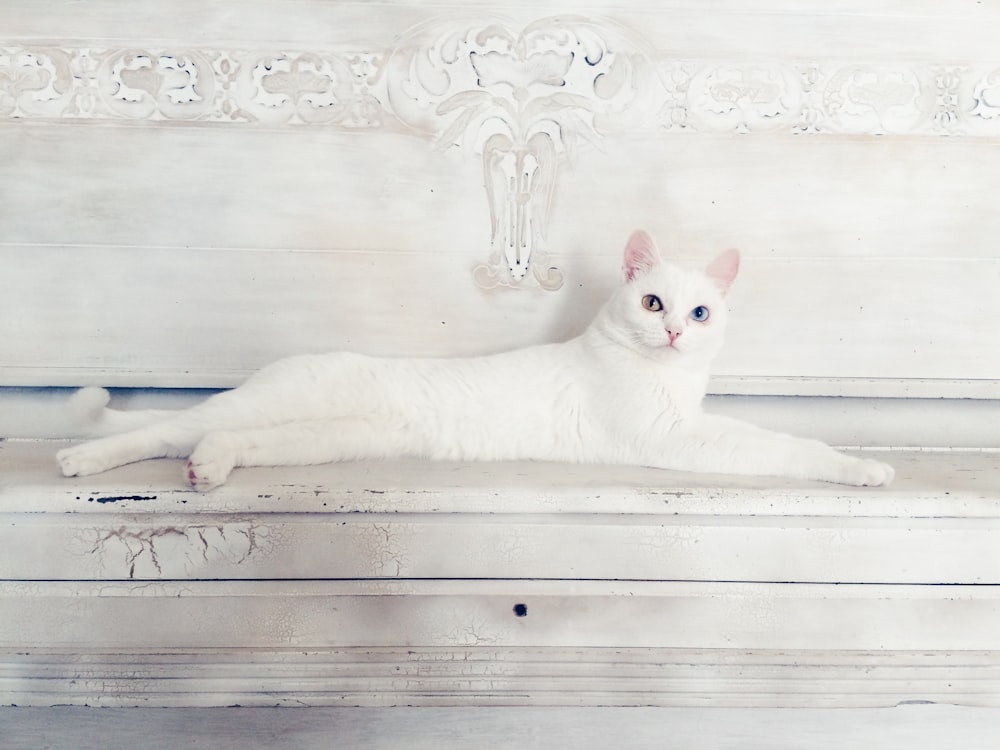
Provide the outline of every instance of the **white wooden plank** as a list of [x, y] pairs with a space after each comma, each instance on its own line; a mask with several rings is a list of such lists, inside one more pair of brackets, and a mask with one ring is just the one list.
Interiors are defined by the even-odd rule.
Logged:
[[[0, 625], [0, 648], [87, 648], [124, 652], [153, 649], [292, 648], [300, 649], [399, 646], [461, 648], [479, 646], [527, 647], [748, 649], [757, 650], [1000, 651], [1000, 586], [829, 585], [672, 582], [516, 581], [360, 581], [234, 582], [181, 581], [175, 582], [0, 582], [0, 604], [8, 614]], [[526, 616], [518, 616], [517, 604], [525, 605]]]
[[204, 496], [186, 490], [178, 480], [181, 461], [157, 461], [82, 480], [59, 478], [53, 464], [54, 443], [9, 442], [0, 446], [0, 543], [3, 578], [29, 580], [388, 578], [509, 578], [1000, 584], [1000, 556], [994, 538], [1000, 529], [998, 452], [898, 452], [881, 455], [896, 464], [900, 477], [891, 488], [859, 489], [785, 480], [700, 476], [633, 468], [519, 464], [440, 464], [410, 461], [238, 472], [231, 484]]
[[853, 745], [880, 748], [944, 747], [952, 743], [968, 750], [992, 750], [1000, 733], [1000, 719], [994, 710], [940, 706], [905, 706], [871, 710], [757, 710], [706, 708], [618, 708], [554, 709], [549, 707], [493, 708], [336, 708], [293, 711], [268, 708], [252, 709], [183, 710], [58, 708], [50, 709], [6, 709], [0, 713], [10, 750], [31, 750], [63, 744], [86, 750], [126, 750], [140, 744], [151, 749], [183, 747], [194, 750], [249, 745], [262, 749], [295, 747], [304, 750], [321, 750], [329, 747], [331, 735], [344, 747], [364, 747], [373, 750], [466, 749], [471, 741], [478, 746], [546, 750], [555, 742], [582, 750], [596, 750], [614, 744], [636, 750], [660, 750], [668, 736], [670, 746], [718, 750], [738, 748], [742, 750], [836, 750]]
[[[995, 400], [998, 386], [996, 380], [892, 378], [753, 376], [721, 376], [710, 379], [709, 396], [743, 396], [776, 397], [790, 396], [811, 397], [814, 403], [822, 403], [830, 398], [849, 399], [865, 399], [870, 404], [882, 402], [886, 399], [896, 399], [913, 404], [919, 399], [924, 407], [930, 402], [948, 400], [974, 401], [985, 409], [992, 409], [991, 400]], [[754, 402], [780, 408], [778, 399], [757, 398]], [[883, 440], [874, 443], [901, 444], [898, 439]], [[848, 442], [864, 443], [865, 439], [856, 439]]]
[[[475, 157], [461, 161], [442, 153], [420, 136], [380, 132], [369, 135], [336, 133], [317, 128], [219, 127], [174, 127], [168, 124], [32, 123], [28, 127], [0, 120], [0, 175], [19, 187], [5, 193], [3, 243], [80, 246], [83, 255], [91, 245], [146, 249], [143, 258], [150, 263], [164, 262], [163, 253], [184, 248], [216, 248], [306, 250], [337, 248], [358, 251], [385, 249], [395, 252], [446, 250], [450, 252], [489, 244], [489, 211], [484, 193], [469, 187], [481, 187], [481, 169]], [[99, 253], [92, 261], [91, 272], [72, 280], [100, 284], [103, 275], [115, 276]], [[193, 272], [189, 279], [193, 291], [206, 280]], [[444, 235], [450, 243], [441, 248]]]
[[467, 514], [274, 514], [256, 517], [147, 515], [140, 519], [111, 513], [63, 519], [31, 515], [5, 517], [0, 532], [4, 578], [24, 580], [133, 580], [367, 578], [424, 579], [432, 578], [485, 579], [499, 577], [522, 579], [722, 580], [843, 583], [1000, 584], [1000, 519], [908, 519], [895, 522], [783, 517], [776, 519], [691, 517], [678, 520], [634, 514], [617, 516], [536, 514], [498, 519]]
[[410, 648], [253, 651], [236, 649], [183, 652], [164, 650], [119, 654], [80, 650], [73, 653], [39, 648], [26, 652], [0, 651], [0, 696], [17, 695], [17, 705], [168, 706], [262, 706], [511, 705], [775, 706], [892, 706], [902, 703], [933, 702], [971, 706], [996, 706], [998, 669], [995, 655], [976, 653], [765, 652], [725, 650], [508, 648], [482, 646], [459, 649]]
[[[998, 186], [996, 168], [1000, 162], [994, 139], [951, 139], [940, 137], [793, 135], [786, 132], [746, 134], [656, 131], [639, 130], [604, 139], [599, 150], [583, 152], [565, 169], [568, 176], [557, 188], [566, 206], [595, 207], [554, 213], [551, 224], [564, 235], [563, 244], [576, 253], [594, 247], [616, 251], [623, 228], [636, 224], [649, 229], [664, 251], [707, 259], [727, 247], [737, 247], [749, 258], [788, 260], [854, 258], [936, 259], [942, 267], [950, 260], [995, 258], [994, 248], [983, 231], [994, 235], [1000, 224], [988, 198]], [[838, 292], [854, 295], [851, 285], [842, 285]], [[600, 211], [601, 206], [622, 206], [621, 211]]]
[[63, 478], [53, 458], [58, 442], [0, 441], [0, 512], [54, 514], [105, 513], [157, 517], [163, 514], [355, 513], [423, 513], [544, 514], [631, 513], [656, 515], [863, 518], [999, 518], [1000, 477], [998, 452], [905, 451], [868, 454], [893, 463], [898, 475], [889, 487], [859, 488], [794, 480], [683, 473], [633, 467], [594, 466], [529, 462], [464, 464], [410, 460], [387, 462], [356, 462], [308, 467], [240, 469], [226, 484], [204, 495], [191, 491], [182, 479], [183, 461], [159, 460], [129, 465], [89, 478]]
[[[390, 132], [340, 133], [314, 128], [264, 128], [235, 124], [186, 128], [158, 122], [128, 127], [84, 122], [14, 124], [0, 121], [5, 136], [0, 143], [0, 174], [19, 188], [6, 194], [2, 208], [5, 244], [149, 248], [151, 253], [172, 248], [300, 249], [467, 253], [474, 262], [483, 262], [490, 251], [489, 207], [479, 155], [472, 150], [436, 148], [428, 137]], [[558, 175], [547, 249], [563, 256], [596, 255], [608, 258], [616, 275], [625, 238], [635, 227], [649, 228], [666, 252], [708, 259], [727, 247], [738, 246], [748, 257], [780, 259], [860, 257], [951, 260], [996, 258], [989, 238], [1000, 232], [1000, 221], [989, 200], [998, 184], [999, 157], [991, 139], [754, 135], [738, 138], [644, 128], [606, 136], [598, 149], [583, 147]]]
[[[559, 338], [583, 329], [617, 279], [610, 256], [597, 263], [601, 276], [584, 269], [572, 306], [555, 296], [483, 295], [469, 282], [469, 262], [459, 256], [439, 253], [420, 255], [273, 252], [240, 254], [181, 250], [153, 254], [114, 249], [77, 253], [65, 248], [6, 249], [1, 305], [6, 329], [3, 378], [7, 385], [107, 385], [231, 387], [269, 361], [295, 353], [348, 349], [388, 355], [471, 356]], [[721, 378], [743, 377], [749, 390], [757, 378], [782, 377], [793, 394], [797, 377], [807, 378], [803, 391], [837, 394], [842, 378], [880, 379], [882, 394], [909, 395], [908, 379], [917, 378], [921, 396], [994, 396], [1000, 377], [1000, 349], [991, 345], [1000, 304], [992, 290], [1000, 277], [1000, 261], [847, 260], [746, 261], [742, 288], [735, 292], [728, 341], [714, 372]], [[452, 290], [447, 296], [407, 292], [417, 274], [427, 274]], [[838, 285], [852, 285], [851, 295], [836, 294]], [[937, 303], [930, 307], [924, 302], [933, 287]], [[114, 273], [95, 277], [94, 264]], [[773, 382], [765, 381], [760, 390], [773, 392]]]
[[[481, 16], [499, 13], [516, 21], [569, 12], [615, 19], [648, 36], [656, 49], [671, 50], [680, 55], [697, 55], [709, 52], [737, 53], [752, 57], [865, 56], [872, 59], [897, 58], [943, 60], [993, 59], [995, 48], [991, 30], [999, 15], [995, 6], [973, 0], [956, 0], [944, 6], [932, 0], [829, 3], [818, 0], [725, 0], [713, 3], [713, 13], [707, 14], [693, 0], [627, 0], [608, 1], [548, 0], [544, 4], [521, 0], [498, 5], [490, 0], [467, 0], [462, 9]], [[400, 0], [378, 3], [374, 10], [369, 2], [339, 2], [334, 5], [318, 0], [286, 0], [266, 3], [225, 0], [207, 6], [194, 0], [178, 0], [167, 13], [124, 7], [112, 0], [91, 1], [84, 10], [69, 0], [7, 0], [4, 34], [15, 38], [45, 41], [58, 37], [113, 41], [146, 38], [164, 42], [260, 41], [319, 45], [371, 43], [373, 38], [391, 45], [392, 37], [429, 18], [454, 18], [453, 4], [424, 0]], [[273, 26], [276, 16], [286, 22], [279, 30]]]

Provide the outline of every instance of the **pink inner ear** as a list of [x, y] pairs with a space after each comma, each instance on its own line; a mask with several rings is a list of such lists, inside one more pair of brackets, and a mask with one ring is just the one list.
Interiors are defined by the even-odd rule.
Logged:
[[716, 284], [723, 294], [727, 294], [736, 278], [740, 263], [740, 255], [738, 250], [734, 248], [725, 251], [709, 264], [705, 272]]
[[654, 242], [648, 233], [642, 230], [636, 230], [629, 238], [624, 251], [623, 269], [627, 279], [632, 280], [637, 274], [646, 272], [659, 263], [660, 258]]

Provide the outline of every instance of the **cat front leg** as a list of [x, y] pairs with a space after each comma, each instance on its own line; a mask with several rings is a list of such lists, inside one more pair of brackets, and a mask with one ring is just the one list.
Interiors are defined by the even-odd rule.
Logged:
[[224, 483], [237, 464], [240, 446], [243, 439], [238, 432], [210, 432], [200, 441], [189, 457], [185, 467], [185, 478], [192, 488], [200, 492], [206, 492]]
[[672, 432], [665, 450], [656, 463], [664, 468], [743, 475], [774, 476], [823, 481], [854, 486], [881, 486], [889, 484], [894, 477], [894, 468], [880, 461], [847, 455], [819, 441], [771, 431], [737, 420], [717, 415], [703, 414], [689, 424], [682, 425]]

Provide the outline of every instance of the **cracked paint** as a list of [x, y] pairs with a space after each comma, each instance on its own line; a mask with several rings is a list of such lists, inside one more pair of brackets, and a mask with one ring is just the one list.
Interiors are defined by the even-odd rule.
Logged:
[[268, 554], [273, 546], [269, 527], [249, 522], [215, 524], [185, 524], [154, 526], [136, 526], [124, 524], [113, 528], [94, 528], [82, 530], [78, 534], [77, 551], [85, 556], [101, 577], [133, 579], [183, 578], [217, 565], [242, 565], [253, 557]]
[[407, 557], [400, 541], [400, 536], [406, 536], [405, 525], [393, 523], [373, 523], [369, 524], [359, 524], [352, 530], [363, 558], [362, 567], [377, 577], [401, 577], [407, 564]]
[[425, 621], [422, 642], [451, 646], [470, 647], [497, 646], [509, 642], [510, 630], [488, 609], [477, 608], [461, 610], [453, 607], [448, 613], [443, 612]]
[[537, 529], [526, 529], [521, 533], [514, 535], [490, 536], [488, 544], [478, 543], [470, 546], [469, 550], [462, 550], [463, 557], [470, 560], [487, 569], [498, 562], [506, 566], [510, 565], [523, 564], [524, 560], [537, 560], [545, 551], [544, 531], [540, 535]]
[[645, 550], [652, 558], [667, 561], [674, 559], [678, 553], [688, 554], [699, 542], [700, 530], [695, 528], [663, 524], [658, 526], [649, 525], [638, 527], [629, 531], [629, 543], [632, 547]]

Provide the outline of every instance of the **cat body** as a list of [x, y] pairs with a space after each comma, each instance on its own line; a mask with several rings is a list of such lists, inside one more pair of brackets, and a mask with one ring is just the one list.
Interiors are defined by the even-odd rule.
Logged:
[[190, 409], [176, 412], [99, 410], [96, 428], [114, 434], [60, 451], [58, 458], [64, 475], [87, 475], [151, 457], [189, 457], [184, 476], [193, 487], [204, 492], [223, 483], [235, 466], [300, 465], [351, 460], [405, 456], [464, 461], [532, 460], [637, 465], [689, 471], [797, 477], [860, 485], [882, 485], [892, 480], [892, 468], [879, 462], [847, 456], [819, 442], [779, 434], [701, 411], [711, 361], [721, 348], [726, 315], [724, 299], [739, 267], [738, 253], [728, 250], [703, 271], [688, 270], [661, 260], [649, 235], [637, 231], [625, 246], [625, 279], [584, 333], [574, 339], [475, 358], [380, 358], [351, 353], [294, 356], [268, 365], [234, 390], [223, 392]]

